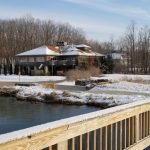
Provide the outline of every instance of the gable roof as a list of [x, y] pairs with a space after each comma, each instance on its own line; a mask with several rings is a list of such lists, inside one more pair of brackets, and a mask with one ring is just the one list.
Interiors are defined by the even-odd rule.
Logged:
[[39, 47], [25, 52], [15, 55], [18, 56], [36, 56], [41, 55], [39, 56], [53, 55], [59, 55], [59, 50], [52, 46], [47, 46], [46, 45]]

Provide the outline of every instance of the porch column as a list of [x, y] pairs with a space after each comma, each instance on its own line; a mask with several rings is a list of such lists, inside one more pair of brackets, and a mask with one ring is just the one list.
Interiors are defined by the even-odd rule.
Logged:
[[49, 73], [48, 66], [44, 66], [44, 71], [45, 75], [48, 75]]
[[27, 69], [28, 71], [28, 75], [30, 75], [30, 66], [28, 66]]

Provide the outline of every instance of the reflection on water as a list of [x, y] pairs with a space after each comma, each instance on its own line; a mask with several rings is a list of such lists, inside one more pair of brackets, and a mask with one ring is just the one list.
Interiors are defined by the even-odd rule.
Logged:
[[75, 106], [71, 105], [51, 104], [37, 103], [32, 104], [29, 102], [23, 102], [17, 101], [13, 98], [8, 98], [0, 97], [0, 134], [1, 134], [17, 130], [33, 126], [49, 122], [65, 118], [90, 112], [99, 110], [99, 108], [86, 106]]

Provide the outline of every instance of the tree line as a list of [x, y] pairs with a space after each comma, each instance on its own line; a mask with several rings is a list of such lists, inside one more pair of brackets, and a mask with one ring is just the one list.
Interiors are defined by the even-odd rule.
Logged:
[[65, 41], [69, 44], [79, 44], [84, 43], [90, 45], [92, 49], [98, 52], [106, 54], [110, 53], [115, 50], [120, 51], [126, 54], [126, 58], [127, 64], [120, 67], [127, 73], [150, 73], [150, 29], [147, 25], [139, 29], [136, 27], [135, 23], [131, 23], [127, 29], [127, 30], [122, 36], [119, 40], [113, 41], [115, 40], [110, 40], [109, 42], [105, 42], [101, 43], [101, 42], [95, 40], [91, 40], [87, 39], [85, 34], [83, 30], [79, 28], [76, 28], [67, 23], [62, 23], [56, 22], [52, 20], [44, 20], [36, 19], [31, 16], [26, 16], [20, 18], [14, 19], [10, 19], [0, 20], [0, 73], [17, 73], [15, 65], [15, 55], [22, 52], [38, 47], [42, 45], [56, 45], [57, 41]]
[[[72, 44], [86, 43], [86, 39], [83, 30], [72, 26], [69, 24], [57, 23], [51, 20], [42, 20], [36, 19], [31, 16], [26, 16], [18, 19], [0, 20], [0, 63], [1, 73], [6, 72], [10, 73], [10, 70], [13, 70], [13, 74], [15, 70], [10, 68], [14, 68], [15, 60], [15, 55], [24, 51], [29, 50], [42, 45], [56, 45], [57, 40], [58, 41], [65, 41]], [[1, 71], [4, 70], [3, 72]]]
[[127, 63], [126, 67], [123, 69], [125, 69], [127, 73], [140, 74], [149, 74], [150, 72], [150, 29], [148, 26], [144, 26], [140, 28], [137, 27], [135, 23], [136, 22], [130, 22], [132, 23], [128, 26], [126, 31], [119, 43], [120, 43], [120, 49], [126, 53], [126, 57]]

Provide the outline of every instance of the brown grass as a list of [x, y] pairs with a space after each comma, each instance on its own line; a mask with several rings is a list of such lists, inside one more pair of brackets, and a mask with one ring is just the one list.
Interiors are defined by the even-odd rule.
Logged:
[[92, 76], [99, 76], [101, 73], [100, 69], [95, 67], [90, 67], [89, 69], [85, 70], [82, 69], [82, 70], [77, 69], [68, 71], [66, 74], [67, 79], [70, 80], [84, 79], [88, 79]]
[[55, 89], [56, 87], [54, 83], [44, 83], [43, 82], [42, 87], [46, 88]]

